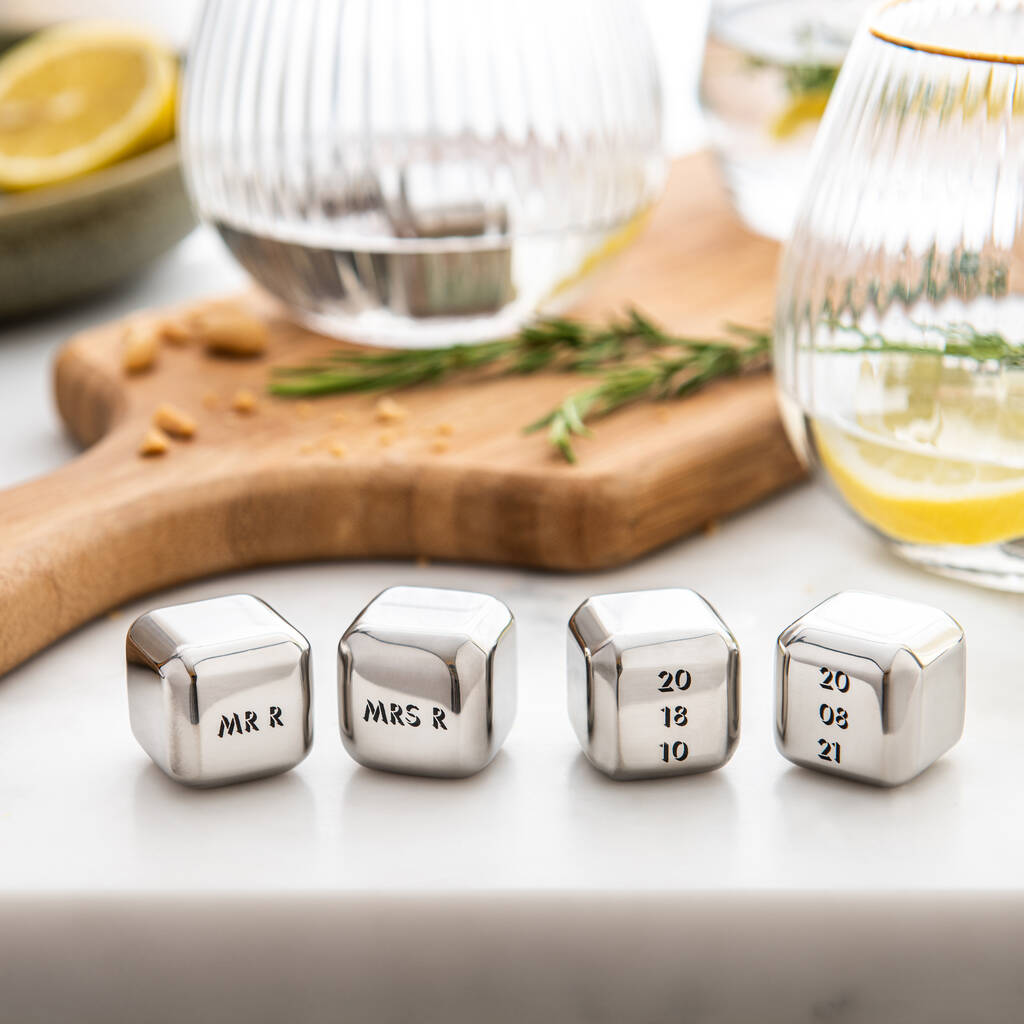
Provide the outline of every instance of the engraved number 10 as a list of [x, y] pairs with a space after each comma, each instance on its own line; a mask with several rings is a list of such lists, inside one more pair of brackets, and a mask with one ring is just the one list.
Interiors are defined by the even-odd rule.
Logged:
[[666, 763], [670, 761], [670, 756], [677, 761], [684, 761], [688, 755], [688, 749], [687, 744], [683, 741], [677, 741], [671, 744], [667, 743], [660, 743], [662, 759]]

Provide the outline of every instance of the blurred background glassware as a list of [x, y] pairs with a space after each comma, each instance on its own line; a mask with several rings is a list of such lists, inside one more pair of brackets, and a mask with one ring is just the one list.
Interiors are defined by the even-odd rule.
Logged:
[[463, 0], [392, 0], [207, 0], [192, 44], [183, 95], [181, 135], [189, 183], [201, 216], [217, 227], [233, 254], [263, 286], [287, 302], [298, 318], [317, 329], [362, 341], [411, 347], [507, 335], [630, 237], [664, 184], [660, 86], [643, 14], [625, 0], [553, 0], [514, 5]]
[[781, 240], [789, 234], [807, 173], [811, 146], [840, 67], [869, 0], [712, 0], [700, 92], [710, 137], [738, 213], [752, 230]]
[[815, 145], [812, 175], [781, 270], [776, 319], [776, 371], [787, 428], [801, 455], [818, 466], [844, 500], [902, 556], [936, 571], [1007, 589], [1024, 590], [1024, 57], [1024, 2], [904, 0], [881, 8], [862, 26], [845, 63]]

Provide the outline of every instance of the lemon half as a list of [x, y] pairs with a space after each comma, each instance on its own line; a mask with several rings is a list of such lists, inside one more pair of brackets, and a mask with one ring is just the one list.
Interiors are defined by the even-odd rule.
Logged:
[[[842, 496], [861, 517], [888, 536], [903, 541], [924, 544], [978, 545], [1002, 542], [1024, 536], [1024, 470], [930, 454], [921, 454], [854, 434], [819, 420], [812, 428], [818, 456]], [[976, 450], [981, 454], [989, 447], [981, 437]]]
[[40, 32], [0, 57], [0, 189], [21, 190], [59, 183], [88, 173], [172, 138], [174, 127], [174, 104], [177, 68], [174, 56], [156, 40], [136, 30], [106, 23], [75, 23]]

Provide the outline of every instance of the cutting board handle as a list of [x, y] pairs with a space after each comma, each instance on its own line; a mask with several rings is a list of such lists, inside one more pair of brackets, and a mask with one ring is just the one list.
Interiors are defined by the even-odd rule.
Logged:
[[121, 441], [112, 436], [52, 473], [0, 493], [0, 675], [66, 633], [143, 590], [182, 579], [182, 567], [175, 558], [160, 554], [159, 531], [167, 526], [157, 495], [167, 487], [166, 467], [157, 465], [141, 482], [138, 474], [111, 474], [108, 447]]

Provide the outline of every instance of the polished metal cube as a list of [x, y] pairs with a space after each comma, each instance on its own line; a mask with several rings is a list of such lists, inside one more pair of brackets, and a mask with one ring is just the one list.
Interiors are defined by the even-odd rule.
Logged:
[[739, 735], [739, 651], [733, 635], [708, 602], [690, 589], [666, 589], [595, 596], [584, 601], [569, 620], [568, 655], [568, 702], [570, 719], [586, 757], [599, 769], [614, 779], [628, 780], [702, 772], [724, 765], [733, 754]]
[[965, 709], [965, 642], [962, 628], [949, 614], [928, 605], [870, 593], [844, 592], [825, 600], [788, 627], [778, 638], [776, 654], [776, 744], [781, 754], [798, 765], [887, 787], [902, 784], [918, 775], [955, 744], [962, 734]]
[[411, 774], [459, 778], [474, 774], [490, 763], [501, 747], [515, 718], [517, 680], [514, 618], [508, 608], [494, 597], [472, 592], [404, 586], [383, 591], [360, 613], [339, 642], [339, 717], [342, 740], [351, 757], [367, 767]]
[[161, 608], [144, 614], [131, 625], [127, 637], [127, 684], [131, 727], [136, 739], [157, 765], [174, 780], [192, 786], [210, 786], [245, 781], [286, 771], [304, 759], [312, 744], [311, 683], [308, 640], [264, 602], [252, 596], [239, 594]]

